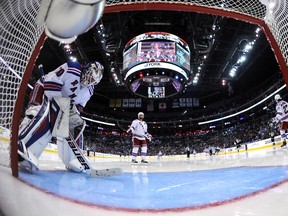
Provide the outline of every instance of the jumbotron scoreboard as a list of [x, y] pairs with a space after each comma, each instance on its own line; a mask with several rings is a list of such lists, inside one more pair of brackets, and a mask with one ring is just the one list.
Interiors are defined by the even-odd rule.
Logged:
[[182, 92], [185, 87], [185, 85], [188, 81], [190, 72], [190, 50], [188, 44], [183, 40], [177, 36], [166, 32], [149, 32], [137, 36], [129, 41], [126, 45], [123, 52], [123, 72], [125, 85], [134, 94], [144, 98], [157, 99], [166, 98], [174, 96]]

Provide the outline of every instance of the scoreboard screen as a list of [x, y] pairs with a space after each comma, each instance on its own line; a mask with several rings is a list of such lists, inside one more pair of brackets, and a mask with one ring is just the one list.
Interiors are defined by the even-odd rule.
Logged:
[[129, 41], [126, 45], [123, 52], [123, 75], [126, 86], [133, 94], [143, 97], [153, 99], [158, 99], [171, 97], [177, 94], [181, 93], [189, 79], [190, 69], [190, 50], [188, 44], [183, 40], [177, 36], [166, 32], [149, 32], [137, 36]]
[[175, 42], [167, 41], [162, 41], [156, 40], [158, 41], [149, 41], [139, 42], [130, 47], [125, 53], [124, 51], [123, 60], [123, 71], [126, 71], [139, 64], [145, 62], [168, 62], [172, 64], [175, 64], [188, 71], [190, 71], [190, 55], [188, 51]]
[[148, 87], [148, 98], [165, 98], [165, 87]]

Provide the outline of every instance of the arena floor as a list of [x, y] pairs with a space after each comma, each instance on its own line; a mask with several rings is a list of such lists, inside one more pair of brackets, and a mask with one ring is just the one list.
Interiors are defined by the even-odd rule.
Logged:
[[158, 160], [155, 156], [148, 159], [150, 164], [130, 164], [130, 158], [110, 157], [90, 157], [89, 159], [95, 169], [121, 167], [124, 172], [121, 176], [102, 178], [92, 178], [83, 173], [75, 173], [66, 171], [63, 164], [59, 160], [57, 154], [51, 153], [44, 153], [40, 160], [40, 171], [33, 174], [20, 172], [20, 179], [12, 177], [10, 169], [0, 166], [1, 181], [0, 188], [0, 208], [5, 216], [16, 215], [26, 216], [41, 215], [82, 215], [121, 216], [138, 215], [145, 216], [149, 215], [198, 216], [239, 216], [254, 215], [269, 216], [273, 215], [282, 216], [287, 215], [288, 207], [285, 203], [288, 203], [288, 148], [275, 147], [270, 149], [234, 154], [214, 156], [193, 156], [188, 159], [184, 156], [180, 157], [163, 157]]

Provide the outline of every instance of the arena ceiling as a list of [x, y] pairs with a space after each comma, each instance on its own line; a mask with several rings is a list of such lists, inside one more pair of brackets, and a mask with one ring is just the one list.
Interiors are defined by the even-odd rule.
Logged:
[[[136, 36], [144, 33], [158, 31], [171, 33], [178, 36], [188, 43], [191, 51], [191, 66], [190, 83], [184, 93], [177, 96], [177, 98], [199, 98], [200, 104], [199, 110], [213, 103], [220, 102], [225, 99], [242, 95], [262, 85], [264, 89], [281, 77], [281, 73], [270, 46], [263, 32], [257, 26], [237, 20], [218, 16], [198, 13], [175, 11], [130, 11], [104, 14], [99, 22], [88, 32], [80, 36], [71, 46], [71, 50], [65, 50], [64, 46], [50, 39], [47, 40], [38, 59], [37, 64], [43, 63], [46, 72], [52, 70], [73, 56], [82, 61], [98, 61], [104, 65], [105, 69], [104, 77], [95, 90], [95, 94], [89, 102], [86, 111], [94, 113], [110, 113], [119, 117], [128, 118], [139, 110], [146, 112], [146, 108], [138, 109], [109, 108], [109, 99], [116, 98], [131, 98], [135, 97], [120, 83], [123, 77], [121, 73], [123, 57], [123, 49], [127, 42]], [[171, 109], [173, 98], [161, 100], [167, 102], [167, 111], [175, 114], [176, 117], [183, 113], [183, 109]], [[116, 82], [111, 71], [116, 72], [120, 82]], [[234, 66], [238, 69], [234, 71], [234, 77], [230, 74]], [[198, 83], [192, 83], [197, 73]], [[228, 93], [230, 84], [232, 92]], [[146, 104], [146, 98], [141, 104]], [[249, 42], [251, 46], [247, 48]], [[245, 59], [241, 58], [245, 54]]]

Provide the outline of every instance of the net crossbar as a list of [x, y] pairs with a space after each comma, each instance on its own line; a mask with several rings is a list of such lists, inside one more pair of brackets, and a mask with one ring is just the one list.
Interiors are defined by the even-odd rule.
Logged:
[[[36, 17], [40, 4], [40, 0], [26, 0], [20, 1], [10, 0], [0, 1], [0, 35], [0, 109], [0, 165], [11, 166], [13, 175], [17, 176], [17, 135], [20, 122], [20, 112], [22, 111], [23, 97], [33, 66], [41, 47], [45, 40], [44, 27], [36, 24]], [[285, 80], [288, 84], [288, 75], [287, 67], [288, 55], [287, 51], [288, 45], [288, 4], [286, 0], [181, 0], [106, 0], [105, 13], [111, 13], [120, 11], [139, 10], [173, 10], [195, 12], [213, 14], [242, 20], [260, 25], [263, 29], [274, 51]]]

